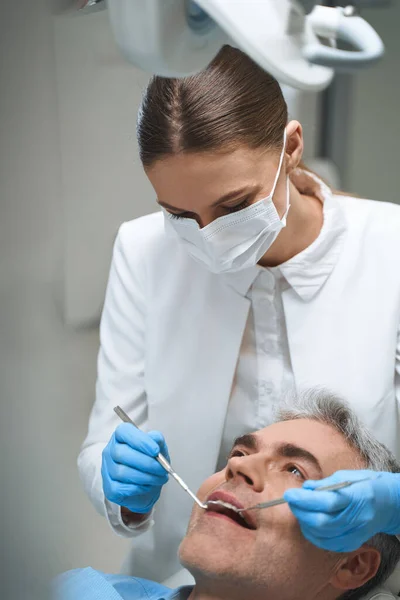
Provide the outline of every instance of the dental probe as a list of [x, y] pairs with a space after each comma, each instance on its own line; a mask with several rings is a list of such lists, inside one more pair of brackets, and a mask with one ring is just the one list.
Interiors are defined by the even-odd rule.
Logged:
[[[372, 479], [371, 477], [367, 477], [356, 481], [346, 481], [326, 486], [315, 488], [314, 491], [330, 491], [339, 490], [350, 486], [354, 484], [363, 482], [368, 481]], [[262, 509], [271, 507], [287, 503], [287, 502], [283, 497], [281, 498], [261, 503], [258, 504], [245, 509], [238, 509], [237, 512], [250, 511], [248, 510]]]
[[[203, 509], [207, 509], [207, 505], [202, 503], [177, 473], [176, 473], [167, 460], [160, 452], [155, 458], [164, 469], [168, 472], [199, 506]], [[115, 412], [120, 418], [123, 422], [131, 424], [138, 429], [140, 429], [120, 407], [116, 406], [114, 409]]]

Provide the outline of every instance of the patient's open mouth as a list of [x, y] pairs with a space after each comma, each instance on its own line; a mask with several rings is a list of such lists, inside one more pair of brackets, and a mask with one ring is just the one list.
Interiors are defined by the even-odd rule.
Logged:
[[245, 511], [239, 513], [237, 509], [243, 509], [243, 506], [234, 497], [222, 492], [214, 492], [207, 500], [207, 512], [211, 515], [222, 515], [244, 528], [252, 530], [256, 529], [255, 521], [251, 515], [247, 515]]

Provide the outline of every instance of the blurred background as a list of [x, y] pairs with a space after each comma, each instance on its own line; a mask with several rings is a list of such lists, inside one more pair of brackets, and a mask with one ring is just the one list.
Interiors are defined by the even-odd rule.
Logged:
[[[85, 565], [117, 572], [127, 549], [127, 541], [116, 537], [89, 503], [82, 491], [76, 468], [76, 459], [94, 398], [98, 327], [114, 238], [121, 222], [156, 210], [154, 196], [139, 164], [135, 136], [136, 113], [148, 76], [123, 61], [114, 45], [106, 11], [83, 15], [73, 10], [73, 0], [2, 0], [0, 24], [0, 342], [2, 566], [6, 591], [1, 598], [43, 598], [42, 582], [62, 570]], [[400, 3], [396, 0], [362, 12], [384, 40], [387, 56], [377, 66], [351, 76], [339, 76], [329, 90], [320, 94], [307, 94], [284, 89], [292, 117], [299, 119], [305, 127], [308, 163], [337, 186], [365, 197], [398, 203], [398, 156], [400, 89], [399, 63], [400, 59]]]

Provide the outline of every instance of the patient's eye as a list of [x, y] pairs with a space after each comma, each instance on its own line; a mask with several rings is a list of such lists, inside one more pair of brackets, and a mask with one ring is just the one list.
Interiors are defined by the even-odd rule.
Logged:
[[245, 452], [237, 448], [232, 450], [229, 456], [229, 458], [238, 457], [242, 457], [246, 456]]
[[293, 474], [297, 477], [303, 480], [307, 479], [297, 466], [291, 464], [287, 466], [288, 473], [289, 472]]

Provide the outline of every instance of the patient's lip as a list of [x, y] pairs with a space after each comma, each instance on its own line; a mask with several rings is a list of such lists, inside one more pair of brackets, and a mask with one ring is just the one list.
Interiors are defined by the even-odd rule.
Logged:
[[[207, 499], [207, 501], [217, 501], [217, 500], [228, 503], [234, 506], [239, 509], [243, 509], [244, 506], [236, 497], [229, 493], [222, 490], [220, 490], [212, 493]], [[241, 514], [244, 519], [253, 529], [257, 529], [257, 524], [252, 514], [246, 511], [241, 511]]]

